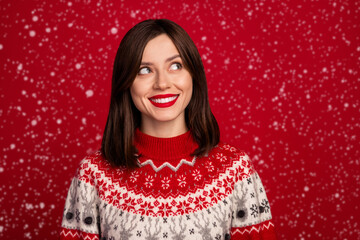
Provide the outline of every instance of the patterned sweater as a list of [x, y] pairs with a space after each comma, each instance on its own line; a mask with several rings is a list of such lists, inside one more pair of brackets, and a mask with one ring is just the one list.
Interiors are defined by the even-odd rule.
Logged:
[[139, 152], [138, 159], [141, 167], [132, 171], [122, 168], [112, 168], [99, 152], [85, 158], [81, 163], [76, 175], [72, 181], [65, 204], [60, 239], [87, 239], [91, 240], [140, 239], [152, 240], [171, 239], [177, 240], [184, 239], [188, 240], [201, 239], [277, 239], [271, 219], [270, 206], [260, 179], [247, 155], [233, 147], [221, 142], [204, 157], [197, 157], [190, 155], [198, 146], [192, 138], [190, 132], [171, 138], [158, 138], [147, 135], [137, 130], [135, 136], [135, 145]]

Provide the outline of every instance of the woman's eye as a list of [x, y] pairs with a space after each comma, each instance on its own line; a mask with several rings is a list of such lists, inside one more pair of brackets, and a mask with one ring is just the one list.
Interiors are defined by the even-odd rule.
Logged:
[[149, 74], [151, 72], [149, 68], [148, 67], [144, 67], [139, 70], [138, 74], [142, 75]]
[[170, 66], [170, 70], [178, 70], [182, 68], [182, 65], [179, 63], [175, 63]]

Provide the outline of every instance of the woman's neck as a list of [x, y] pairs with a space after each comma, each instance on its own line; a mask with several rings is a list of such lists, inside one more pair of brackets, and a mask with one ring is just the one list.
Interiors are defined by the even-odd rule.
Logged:
[[186, 125], [185, 121], [177, 121], [161, 122], [155, 121], [157, 122], [147, 121], [142, 121], [140, 128], [141, 132], [142, 132], [148, 135], [160, 138], [169, 138], [178, 136], [185, 133], [189, 130]]

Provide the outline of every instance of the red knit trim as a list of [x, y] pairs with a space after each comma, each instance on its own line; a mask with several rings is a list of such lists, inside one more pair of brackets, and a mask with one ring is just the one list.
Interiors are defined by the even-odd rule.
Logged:
[[62, 228], [60, 234], [60, 240], [99, 240], [99, 236], [98, 234], [94, 234], [88, 233], [78, 230], [74, 229], [70, 229]]
[[167, 138], [160, 138], [151, 136], [141, 132], [138, 128], [135, 132], [134, 144], [138, 151], [139, 151], [139, 155], [143, 155], [147, 159], [152, 159], [154, 163], [158, 164], [162, 164], [164, 161], [176, 164], [183, 158], [188, 158], [198, 148], [198, 144], [194, 140], [192, 136], [190, 131], [175, 137]]
[[248, 226], [247, 227], [233, 228], [231, 230], [231, 239], [234, 240], [275, 240], [277, 239], [275, 231], [274, 225], [271, 220], [270, 220], [263, 222], [256, 225]]

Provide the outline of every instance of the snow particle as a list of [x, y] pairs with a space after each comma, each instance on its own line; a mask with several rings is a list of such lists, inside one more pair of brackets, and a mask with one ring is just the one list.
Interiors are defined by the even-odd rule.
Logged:
[[35, 37], [36, 33], [34, 30], [30, 30], [29, 33], [30, 37]]
[[79, 63], [78, 62], [75, 66], [76, 69], [80, 69], [81, 68], [81, 64]]
[[2, 167], [0, 167], [0, 173], [4, 172], [4, 168]]
[[62, 122], [62, 120], [61, 119], [57, 119], [56, 123], [57, 121], [57, 124], [61, 124]]
[[20, 63], [17, 68], [17, 70], [21, 71], [23, 68], [23, 64]]
[[4, 49], [3, 48], [3, 44], [0, 44], [0, 50]]
[[112, 27], [111, 30], [112, 35], [113, 34], [117, 34], [118, 30], [116, 27]]
[[36, 120], [32, 120], [31, 123], [32, 126], [36, 126], [37, 125], [37, 121]]
[[35, 23], [36, 22], [38, 21], [38, 16], [33, 16], [32, 19]]
[[85, 92], [86, 96], [87, 98], [88, 96], [88, 98], [93, 96], [94, 93], [93, 90], [88, 90]]
[[305, 186], [304, 189], [305, 192], [308, 192], [309, 191], [309, 187], [307, 186]]
[[16, 145], [14, 144], [10, 144], [10, 149], [15, 149]]
[[39, 205], [42, 210], [45, 206], [46, 205], [42, 202], [41, 201]]

